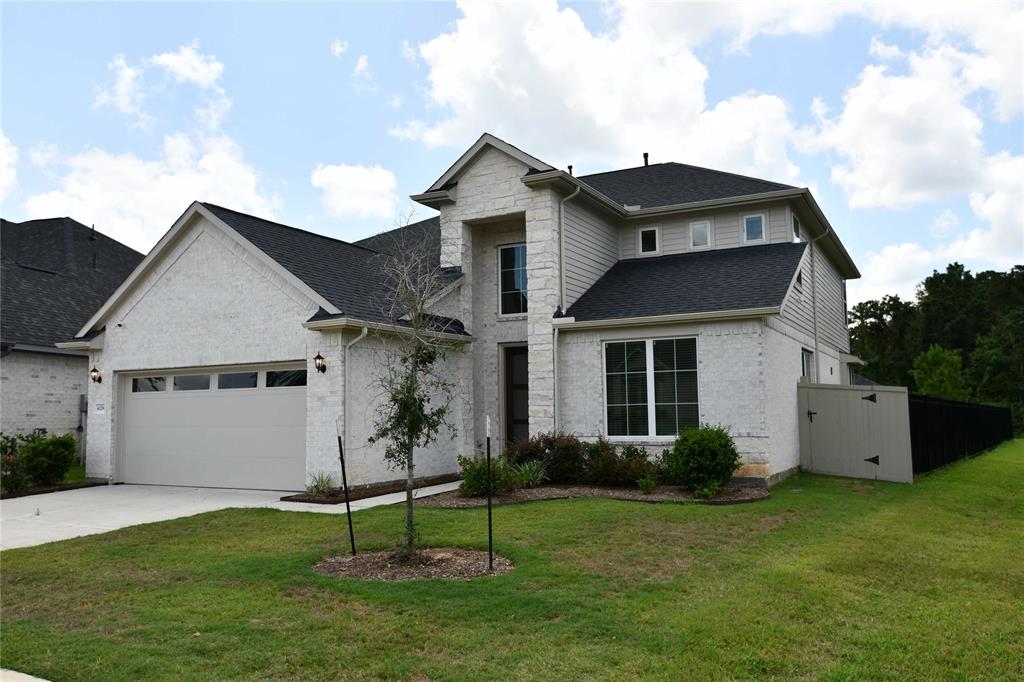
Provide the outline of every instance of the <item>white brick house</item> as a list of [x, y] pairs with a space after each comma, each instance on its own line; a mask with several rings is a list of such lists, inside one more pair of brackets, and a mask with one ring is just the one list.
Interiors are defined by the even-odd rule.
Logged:
[[[395, 328], [372, 303], [381, 285], [373, 263], [401, 243], [430, 248], [451, 284], [434, 311], [452, 322], [446, 332], [466, 342], [463, 351], [449, 357], [447, 369], [460, 387], [453, 415], [456, 434], [417, 454], [419, 477], [455, 472], [455, 455], [480, 450], [489, 416], [499, 448], [512, 438], [555, 430], [645, 445], [655, 451], [668, 445], [678, 430], [704, 421], [728, 426], [745, 458], [741, 475], [772, 478], [798, 466], [796, 386], [802, 378], [845, 384], [852, 363], [845, 319], [845, 280], [860, 274], [808, 190], [679, 164], [660, 164], [577, 178], [486, 134], [415, 201], [438, 210], [440, 216], [351, 245], [207, 204], [194, 203], [134, 272], [65, 348], [86, 350], [103, 377], [90, 390], [88, 473], [131, 482], [297, 489], [319, 471], [338, 475], [338, 437], [344, 441], [351, 483], [364, 484], [402, 478], [384, 466], [381, 446], [368, 446], [380, 343]], [[324, 357], [326, 372], [316, 372], [315, 356]]]

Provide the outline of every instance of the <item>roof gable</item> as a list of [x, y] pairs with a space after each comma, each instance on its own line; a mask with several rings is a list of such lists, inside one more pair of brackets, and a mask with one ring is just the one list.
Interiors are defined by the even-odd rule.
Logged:
[[455, 180], [460, 172], [486, 147], [493, 147], [518, 160], [531, 169], [545, 171], [554, 169], [554, 167], [506, 142], [488, 133], [484, 133], [451, 167], [428, 188], [427, 192], [432, 192], [440, 190]]
[[26, 221], [18, 224], [3, 219], [0, 229], [0, 250], [3, 254], [0, 269], [0, 326], [3, 342], [49, 348], [55, 343], [70, 338], [143, 259], [143, 255], [119, 242], [68, 217]]

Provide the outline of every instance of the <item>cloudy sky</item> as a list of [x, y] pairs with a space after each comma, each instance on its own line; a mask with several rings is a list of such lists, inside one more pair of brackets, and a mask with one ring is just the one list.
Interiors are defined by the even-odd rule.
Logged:
[[674, 160], [810, 187], [865, 276], [849, 288], [854, 301], [889, 293], [912, 294], [914, 283], [954, 258], [974, 269], [1005, 269], [1024, 260], [1024, 3], [939, 2], [687, 4], [569, 3], [551, 0], [533, 3], [105, 4], [3, 3], [0, 111], [0, 200], [4, 217], [12, 220], [69, 215], [145, 252], [194, 199], [205, 200], [349, 240], [391, 227], [411, 207], [407, 195], [424, 190], [485, 130], [560, 168], [572, 163], [579, 174], [638, 165], [645, 150], [654, 162]]

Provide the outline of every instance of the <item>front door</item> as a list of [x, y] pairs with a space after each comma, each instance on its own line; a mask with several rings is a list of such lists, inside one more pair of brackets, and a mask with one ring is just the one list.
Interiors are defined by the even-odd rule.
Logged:
[[505, 430], [506, 446], [516, 443], [529, 438], [528, 400], [528, 350], [526, 346], [505, 347], [504, 359], [505, 405]]

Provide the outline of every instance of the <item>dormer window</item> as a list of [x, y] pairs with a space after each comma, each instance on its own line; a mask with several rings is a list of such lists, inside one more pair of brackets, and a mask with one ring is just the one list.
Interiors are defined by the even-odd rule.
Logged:
[[694, 221], [690, 223], [690, 250], [701, 250], [710, 248], [711, 240], [711, 224], [709, 220], [703, 220], [699, 221]]
[[638, 248], [640, 255], [655, 255], [660, 253], [660, 229], [656, 226], [638, 228]]
[[743, 223], [743, 239], [744, 243], [758, 243], [766, 241], [766, 235], [765, 216], [762, 214], [752, 214], [744, 216]]

